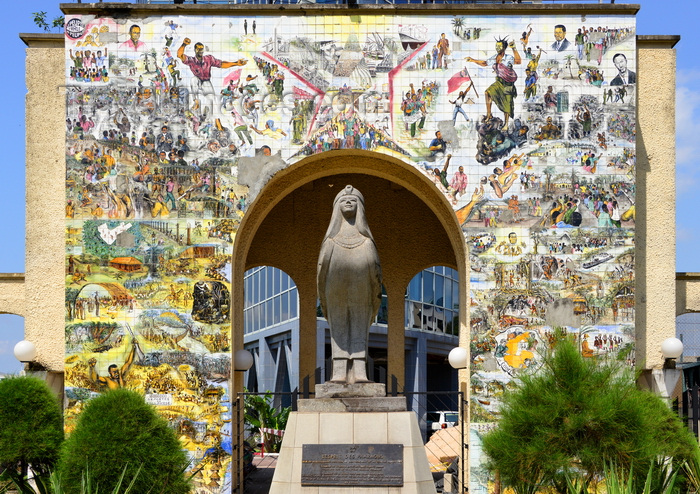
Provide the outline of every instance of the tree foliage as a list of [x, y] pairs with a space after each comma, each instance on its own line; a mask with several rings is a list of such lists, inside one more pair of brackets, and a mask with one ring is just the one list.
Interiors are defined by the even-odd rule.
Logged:
[[11, 480], [21, 492], [25, 492], [24, 487], [28, 487], [27, 481], [28, 469], [31, 468], [36, 478], [37, 486], [41, 490], [59, 456], [59, 450], [63, 440], [62, 415], [58, 401], [44, 381], [34, 377], [23, 376], [6, 378], [0, 381], [0, 471], [3, 477]]
[[40, 28], [46, 32], [50, 32], [51, 28], [58, 29], [63, 29], [65, 21], [65, 16], [58, 16], [53, 19], [49, 25], [47, 18], [47, 12], [45, 11], [32, 12], [33, 22]]
[[[679, 419], [659, 397], [636, 387], [632, 374], [618, 362], [582, 357], [571, 340], [562, 339], [551, 354], [545, 357], [543, 367], [537, 375], [522, 376], [514, 390], [505, 395], [499, 425], [484, 437], [483, 445], [492, 471], [498, 472], [503, 483], [521, 492], [540, 487], [548, 487], [566, 493], [566, 475], [572, 471], [581, 476], [586, 484], [604, 476], [606, 467], [614, 465], [622, 471], [645, 476], [657, 457], [668, 457], [680, 463], [694, 456], [698, 448], [697, 442]], [[644, 485], [643, 477], [635, 484]]]
[[93, 480], [97, 490], [110, 492], [122, 481], [121, 476], [125, 472], [123, 482], [130, 484], [133, 480], [133, 491], [139, 493], [184, 494], [189, 492], [190, 486], [184, 474], [189, 464], [174, 431], [168, 425], [138, 393], [124, 389], [116, 389], [90, 400], [79, 418], [75, 429], [65, 442], [59, 466], [59, 474], [66, 494], [79, 493], [82, 480], [87, 472]]

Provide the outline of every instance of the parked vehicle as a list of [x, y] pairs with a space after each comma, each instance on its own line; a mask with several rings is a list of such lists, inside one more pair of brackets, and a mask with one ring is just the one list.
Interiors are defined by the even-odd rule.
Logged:
[[435, 431], [437, 430], [455, 426], [458, 424], [459, 415], [457, 411], [433, 411], [428, 413], [426, 418], [428, 427], [428, 431]]

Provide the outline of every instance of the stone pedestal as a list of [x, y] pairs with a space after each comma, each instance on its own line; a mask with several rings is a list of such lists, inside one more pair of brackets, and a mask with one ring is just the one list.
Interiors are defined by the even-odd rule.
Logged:
[[[299, 400], [299, 410], [290, 414], [270, 491], [271, 494], [296, 494], [362, 493], [373, 494], [387, 493], [396, 494], [436, 494], [435, 488], [415, 413], [406, 410], [405, 398], [401, 397], [348, 397]], [[401, 445], [403, 449], [403, 486], [361, 487], [355, 485], [342, 485], [302, 486], [302, 445], [338, 445], [339, 453], [350, 445]]]

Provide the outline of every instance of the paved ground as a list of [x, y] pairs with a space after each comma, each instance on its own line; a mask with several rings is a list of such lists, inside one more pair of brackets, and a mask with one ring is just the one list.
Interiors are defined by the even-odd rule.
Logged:
[[256, 455], [254, 459], [254, 464], [257, 468], [248, 475], [245, 480], [244, 493], [247, 494], [268, 494], [277, 461], [277, 457], [268, 455], [261, 457]]

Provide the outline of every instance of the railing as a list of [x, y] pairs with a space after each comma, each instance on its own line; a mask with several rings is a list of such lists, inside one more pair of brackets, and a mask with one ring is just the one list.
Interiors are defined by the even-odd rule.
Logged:
[[681, 406], [679, 412], [682, 418], [697, 438], [698, 438], [700, 418], [700, 387], [698, 384], [694, 384], [693, 386], [683, 391], [681, 398]]

